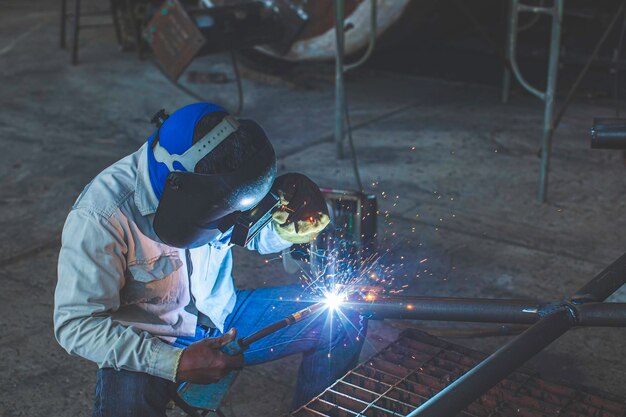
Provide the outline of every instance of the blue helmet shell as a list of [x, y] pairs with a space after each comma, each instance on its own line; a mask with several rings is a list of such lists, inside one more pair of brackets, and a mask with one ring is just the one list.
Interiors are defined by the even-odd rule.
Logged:
[[[211, 103], [205, 103], [201, 102], [188, 105], [179, 109], [171, 115], [153, 135], [148, 140], [148, 150], [147, 154], [148, 162], [148, 168], [151, 185], [156, 196], [160, 201], [166, 179], [170, 171], [165, 164], [156, 161], [151, 147], [158, 133], [158, 138], [160, 145], [166, 149], [170, 154], [182, 154], [190, 148], [193, 144], [193, 139], [195, 128], [199, 121], [206, 115], [210, 113], [221, 112], [227, 112], [221, 106]], [[178, 166], [177, 169], [181, 171], [186, 171], [182, 166]]]

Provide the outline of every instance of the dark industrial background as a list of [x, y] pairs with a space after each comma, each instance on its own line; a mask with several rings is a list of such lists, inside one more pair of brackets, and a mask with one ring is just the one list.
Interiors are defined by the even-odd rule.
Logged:
[[[377, 195], [380, 208], [379, 243], [394, 265], [398, 285], [407, 285], [406, 294], [447, 296], [558, 299], [571, 293], [623, 253], [626, 246], [626, 172], [622, 152], [589, 149], [589, 131], [594, 117], [613, 117], [622, 109], [625, 85], [620, 80], [622, 65], [611, 61], [620, 39], [621, 21], [606, 43], [555, 133], [548, 203], [540, 204], [536, 200], [543, 105], [515, 84], [508, 105], [500, 102], [506, 2], [497, 0], [425, 1], [411, 28], [388, 33], [368, 64], [346, 76], [346, 92], [351, 112], [353, 133], [365, 189]], [[96, 365], [67, 355], [54, 341], [51, 316], [61, 227], [68, 211], [85, 184], [103, 168], [137, 149], [153, 131], [149, 118], [160, 108], [172, 110], [196, 100], [172, 85], [152, 63], [149, 53], [140, 61], [133, 50], [120, 52], [110, 26], [81, 32], [79, 65], [71, 66], [68, 52], [58, 48], [59, 6], [57, 1], [3, 0], [0, 4], [0, 276], [0, 416], [78, 416], [90, 413]], [[333, 63], [278, 64], [244, 51], [239, 54], [244, 96], [244, 116], [258, 121], [265, 128], [277, 151], [280, 171], [302, 171], [324, 186], [355, 189], [350, 159], [337, 160], [333, 138]], [[569, 332], [528, 364], [550, 380], [563, 380], [622, 396], [626, 395], [625, 330], [594, 328]], [[278, 416], [288, 411], [298, 358], [246, 369], [228, 396], [225, 411], [230, 416]], [[558, 91], [563, 93], [572, 84], [617, 6], [617, 1], [568, 1]], [[198, 57], [179, 81], [201, 96], [233, 108], [237, 105], [237, 89], [228, 54]], [[506, 337], [463, 338], [464, 332], [481, 326], [416, 322], [372, 322], [363, 359], [395, 340], [401, 328], [412, 326], [455, 337], [455, 342], [489, 353], [510, 338]], [[294, 283], [298, 278], [284, 273], [280, 259], [237, 250], [234, 276], [239, 287]], [[520, 66], [532, 83], [544, 83], [549, 25], [541, 19], [519, 39]], [[222, 74], [224, 83], [193, 82], [192, 74]], [[85, 0], [84, 9], [95, 10], [107, 5]], [[623, 289], [611, 299], [626, 302]]]

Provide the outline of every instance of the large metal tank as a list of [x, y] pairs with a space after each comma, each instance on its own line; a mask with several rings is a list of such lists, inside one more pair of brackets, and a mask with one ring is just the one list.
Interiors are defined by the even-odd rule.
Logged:
[[[276, 49], [265, 46], [255, 46], [256, 50], [264, 54], [283, 60], [295, 62], [304, 61], [320, 61], [334, 59], [335, 42], [334, 25], [334, 0], [285, 0], [279, 3], [286, 4], [308, 16], [307, 22], [298, 36], [286, 53], [278, 53]], [[405, 12], [412, 0], [345, 0], [345, 49], [347, 56], [367, 46], [370, 36], [371, 1], [376, 1], [377, 11], [377, 27], [376, 34], [378, 38], [395, 24]], [[235, 0], [201, 0], [205, 7], [221, 6], [244, 3], [247, 1]], [[275, 1], [265, 1], [269, 6]]]

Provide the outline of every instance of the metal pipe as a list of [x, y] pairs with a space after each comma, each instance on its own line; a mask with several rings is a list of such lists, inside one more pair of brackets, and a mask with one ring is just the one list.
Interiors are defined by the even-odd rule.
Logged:
[[344, 0], [335, 0], [334, 4], [335, 10], [335, 38], [336, 42], [335, 61], [335, 127], [334, 134], [337, 152], [337, 156], [340, 160], [344, 158], [344, 151], [343, 147], [344, 137], [344, 112], [345, 102], [344, 79], [344, 29], [345, 7]]
[[573, 317], [567, 309], [562, 308], [540, 320], [516, 338], [491, 355], [407, 416], [405, 417], [441, 417], [454, 416], [520, 366], [569, 330], [574, 324]]
[[624, 254], [596, 276], [589, 282], [576, 292], [576, 294], [573, 298], [574, 302], [594, 301], [596, 302], [603, 301], [626, 283], [626, 254]]
[[549, 166], [553, 134], [554, 130], [553, 126], [558, 69], [560, 49], [561, 28], [564, 4], [564, 0], [554, 0], [554, 4], [552, 14], [552, 26], [548, 70], [548, 74], [545, 97], [544, 123], [541, 150], [540, 177], [538, 195], [539, 202], [544, 203], [547, 198], [547, 194]]
[[511, 67], [511, 69], [517, 80], [526, 90], [537, 97], [541, 100], [545, 100], [545, 93], [532, 86], [522, 75], [517, 62], [516, 53], [518, 28], [519, 6], [519, 0], [511, 0], [511, 6], [510, 23], [507, 42], [508, 42], [507, 57]]
[[343, 303], [341, 307], [358, 312], [370, 320], [399, 319], [472, 322], [526, 324], [532, 324], [560, 309], [568, 310], [573, 317], [575, 326], [600, 327], [626, 327], [626, 303], [603, 303], [595, 302], [583, 304], [583, 299], [571, 301], [554, 302], [546, 303], [523, 300], [485, 299], [434, 297], [395, 296], [382, 298], [374, 301], [351, 301]]
[[430, 297], [387, 297], [372, 301], [352, 301], [344, 303], [341, 307], [354, 310], [371, 319], [406, 319], [475, 322], [508, 323], [531, 324], [536, 322], [542, 317], [542, 309], [545, 304], [533, 301], [517, 300], [481, 299]]
[[626, 303], [588, 303], [576, 307], [577, 321], [577, 325], [584, 326], [619, 327], [626, 327]]
[[[550, 158], [553, 132], [556, 87], [557, 81], [562, 19], [563, 14], [564, 0], [554, 0], [553, 7], [534, 7], [522, 4], [517, 0], [511, 0], [510, 21], [507, 40], [507, 58], [513, 73], [520, 84], [529, 92], [545, 102], [543, 132], [541, 146], [540, 179], [539, 177], [538, 200], [542, 203], [546, 201]], [[520, 12], [529, 12], [549, 14], [552, 18], [551, 39], [549, 53], [547, 83], [545, 93], [530, 84], [522, 75], [517, 62], [516, 54], [518, 27], [518, 18]], [[510, 88], [510, 73], [505, 69], [503, 84], [502, 101], [507, 102]]]

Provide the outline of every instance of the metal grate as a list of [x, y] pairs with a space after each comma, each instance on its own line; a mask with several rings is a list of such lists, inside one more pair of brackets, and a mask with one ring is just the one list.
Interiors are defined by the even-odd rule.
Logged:
[[[398, 340], [348, 373], [317, 397], [290, 416], [297, 417], [354, 417], [358, 416], [377, 417], [405, 416], [485, 358], [485, 354], [452, 344], [417, 330], [408, 330], [403, 332]], [[603, 393], [592, 393], [585, 390], [548, 382], [539, 378], [535, 372], [521, 368], [482, 396], [459, 415], [465, 417], [626, 417], [626, 399], [619, 399]]]

